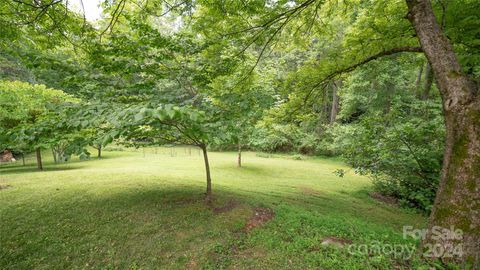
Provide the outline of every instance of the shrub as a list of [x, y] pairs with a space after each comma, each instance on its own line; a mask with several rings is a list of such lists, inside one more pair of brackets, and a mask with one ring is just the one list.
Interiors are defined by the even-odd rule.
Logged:
[[357, 172], [368, 175], [373, 179], [374, 188], [383, 194], [396, 197], [402, 205], [417, 208], [429, 212], [431, 209], [437, 188], [442, 163], [445, 133], [440, 106], [430, 101], [421, 101], [404, 97], [393, 100], [389, 113], [379, 113], [363, 116], [358, 122], [343, 129], [344, 133], [336, 133], [337, 147], [341, 147], [343, 156], [349, 164], [353, 166]]
[[305, 135], [300, 138], [299, 142], [299, 148], [298, 146], [297, 152], [304, 155], [313, 155], [317, 153], [318, 145], [320, 140], [319, 139], [316, 135], [317, 134], [303, 134]]
[[292, 159], [295, 160], [302, 160], [303, 158], [301, 155], [297, 154], [296, 154], [292, 156]]
[[291, 124], [277, 124], [265, 125], [260, 123], [257, 127], [251, 138], [250, 145], [256, 149], [267, 152], [291, 152], [296, 150], [300, 138], [299, 133], [300, 133], [299, 128]]

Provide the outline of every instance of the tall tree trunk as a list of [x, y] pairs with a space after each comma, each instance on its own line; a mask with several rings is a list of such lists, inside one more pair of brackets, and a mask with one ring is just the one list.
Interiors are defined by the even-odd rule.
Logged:
[[434, 77], [433, 76], [433, 71], [430, 64], [427, 61], [426, 67], [425, 78], [425, 82], [423, 90], [422, 97], [423, 100], [427, 100], [429, 98], [429, 94], [432, 86]]
[[323, 115], [322, 124], [328, 124], [330, 119], [329, 119], [331, 108], [329, 98], [328, 91], [326, 91], [324, 92], [323, 105], [322, 103], [323, 109]]
[[202, 150], [204, 159], [206, 174], [207, 185], [206, 192], [206, 200], [207, 202], [211, 202], [212, 198], [211, 178], [210, 171], [209, 162], [207, 152], [207, 146], [204, 144], [200, 145], [200, 147]]
[[55, 163], [59, 162], [57, 161], [57, 157], [56, 152], [54, 146], [52, 149], [52, 153], [54, 161], [54, 163]]
[[[417, 96], [420, 96], [420, 93], [424, 91], [421, 91], [421, 86], [423, 71], [423, 63], [420, 67], [416, 81], [416, 90]], [[428, 60], [427, 63], [426, 65], [428, 65]]]
[[240, 142], [238, 142], [238, 151], [237, 166], [240, 167], [241, 167], [242, 161], [241, 157], [242, 151], [242, 146]]
[[25, 155], [26, 154], [22, 153], [22, 166], [25, 166]]
[[[102, 149], [102, 145], [97, 145], [97, 153], [98, 151], [97, 158], [100, 159], [101, 157]], [[156, 153], [156, 149], [155, 147], [155, 151]]]
[[41, 154], [41, 150], [42, 149], [38, 148], [37, 147], [36, 152], [37, 166], [39, 170], [43, 170], [43, 167]]
[[341, 87], [341, 81], [338, 81], [333, 83], [333, 84], [332, 103], [330, 117], [330, 124], [332, 124], [335, 122], [339, 109], [339, 103], [338, 88]]
[[[446, 130], [446, 141], [441, 180], [429, 221], [429, 230], [423, 242], [424, 247], [439, 247], [451, 252], [450, 245], [462, 248], [463, 254], [449, 258], [445, 256], [440, 256], [442, 260], [459, 262], [473, 265], [473, 269], [478, 269], [479, 265], [480, 241], [480, 97], [475, 83], [462, 73], [461, 67], [449, 41], [444, 35], [435, 17], [431, 4], [429, 0], [406, 0], [409, 12], [408, 17], [414, 27], [422, 47], [431, 66], [442, 96]], [[452, 226], [463, 231], [463, 239], [444, 239], [437, 237], [432, 231], [440, 227], [450, 229]]]

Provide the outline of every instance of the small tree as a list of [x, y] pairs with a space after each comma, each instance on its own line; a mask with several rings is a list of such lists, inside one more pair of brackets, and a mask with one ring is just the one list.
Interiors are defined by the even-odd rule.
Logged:
[[[59, 90], [50, 89], [42, 85], [33, 85], [28, 83], [15, 81], [0, 81], [0, 143], [5, 146], [14, 150], [22, 146], [19, 150], [23, 153], [27, 151], [35, 151], [37, 158], [37, 165], [40, 170], [43, 170], [41, 150], [48, 147], [52, 143], [52, 139], [57, 132], [59, 127], [57, 121], [60, 116], [56, 111], [59, 107], [69, 102], [76, 101], [72, 97]], [[28, 145], [28, 150], [24, 148]]]
[[256, 124], [262, 116], [264, 111], [268, 109], [275, 101], [273, 95], [274, 89], [267, 83], [272, 81], [273, 75], [268, 72], [261, 74], [251, 71], [250, 66], [247, 64], [238, 69], [237, 71], [231, 74], [214, 78], [209, 85], [208, 93], [216, 107], [221, 111], [220, 121], [227, 136], [220, 143], [235, 144], [237, 149], [237, 166], [242, 167], [242, 151], [244, 146], [249, 144], [250, 138]]
[[212, 188], [210, 170], [207, 147], [210, 141], [219, 136], [215, 131], [216, 124], [208, 121], [206, 114], [191, 107], [180, 107], [169, 104], [165, 105], [158, 105], [154, 106], [150, 104], [136, 105], [127, 106], [118, 104], [111, 104], [107, 105], [97, 105], [91, 106], [80, 114], [85, 116], [85, 121], [95, 122], [95, 117], [104, 117], [112, 126], [102, 134], [102, 139], [97, 141], [100, 145], [105, 145], [116, 139], [121, 143], [129, 145], [138, 146], [154, 145], [158, 146], [165, 145], [190, 145], [198, 147], [202, 150], [205, 165], [206, 177], [206, 202], [212, 201]]

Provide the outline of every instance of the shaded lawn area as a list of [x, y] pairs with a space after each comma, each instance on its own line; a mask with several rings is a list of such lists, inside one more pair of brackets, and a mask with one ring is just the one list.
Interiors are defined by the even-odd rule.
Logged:
[[[32, 167], [10, 166], [0, 167], [0, 185], [11, 185], [0, 191], [0, 265], [2, 269], [217, 269], [301, 269], [310, 268], [333, 269], [383, 269], [415, 267], [422, 263], [416, 258], [406, 260], [390, 255], [349, 254], [348, 249], [320, 244], [327, 237], [337, 237], [350, 240], [355, 245], [377, 243], [418, 245], [414, 240], [402, 238], [402, 225], [424, 228], [426, 221], [424, 216], [376, 201], [368, 196], [371, 185], [368, 178], [348, 173], [341, 179], [333, 173], [336, 169], [349, 169], [340, 162], [330, 159], [293, 160], [289, 157], [263, 158], [251, 153], [244, 154], [244, 168], [236, 168], [236, 157], [234, 153], [210, 153], [215, 205], [206, 205], [203, 200], [205, 181], [202, 157], [195, 154], [171, 155], [136, 152], [105, 152], [106, 158], [102, 159], [55, 165], [47, 162], [45, 172], [34, 171]], [[272, 209], [275, 214], [272, 220], [246, 233], [244, 228], [257, 207]]]

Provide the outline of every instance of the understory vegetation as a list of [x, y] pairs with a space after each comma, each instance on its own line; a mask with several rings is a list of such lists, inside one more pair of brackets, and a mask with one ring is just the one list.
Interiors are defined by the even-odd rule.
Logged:
[[[476, 269], [480, 267], [480, 12], [480, 0], [131, 0], [5, 0], [0, 2], [0, 263], [12, 269], [89, 268], [154, 268], [158, 265], [173, 268], [279, 268], [361, 269], [364, 263], [370, 269], [406, 269], [425, 267]], [[411, 256], [350, 254], [346, 247], [376, 242], [412, 244], [419, 251]], [[407, 239], [398, 232], [404, 224], [424, 229], [421, 242]], [[437, 237], [435, 228], [462, 233], [460, 237]]]

